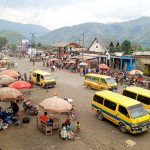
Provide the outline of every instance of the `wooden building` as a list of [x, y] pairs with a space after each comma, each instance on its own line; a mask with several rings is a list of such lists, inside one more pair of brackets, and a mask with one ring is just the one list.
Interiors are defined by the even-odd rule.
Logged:
[[73, 55], [73, 53], [74, 53], [76, 48], [81, 48], [81, 45], [77, 44], [79, 43], [71, 42], [61, 42], [57, 43], [54, 43], [50, 45], [51, 47], [57, 51], [57, 58], [68, 57], [66, 56]]

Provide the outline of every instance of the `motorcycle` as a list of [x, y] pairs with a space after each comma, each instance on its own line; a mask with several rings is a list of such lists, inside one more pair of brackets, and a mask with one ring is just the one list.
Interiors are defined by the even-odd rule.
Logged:
[[38, 109], [39, 109], [38, 105], [32, 104], [30, 100], [24, 100], [23, 103], [23, 108], [25, 111], [26, 112], [32, 115], [37, 115], [38, 113]]

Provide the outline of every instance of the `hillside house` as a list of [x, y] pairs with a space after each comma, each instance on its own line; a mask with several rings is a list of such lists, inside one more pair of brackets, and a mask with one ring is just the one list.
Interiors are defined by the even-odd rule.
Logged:
[[110, 51], [110, 49], [115, 47], [119, 46], [119, 42], [117, 41], [109, 40], [105, 39], [95, 38], [94, 40], [89, 47], [88, 50], [90, 52], [103, 53], [103, 54]]

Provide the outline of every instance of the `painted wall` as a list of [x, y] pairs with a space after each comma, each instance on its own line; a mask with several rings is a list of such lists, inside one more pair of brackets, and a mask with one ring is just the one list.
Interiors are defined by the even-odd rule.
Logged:
[[91, 46], [90, 45], [89, 51], [94, 52], [106, 52], [106, 51], [98, 40], [95, 40]]

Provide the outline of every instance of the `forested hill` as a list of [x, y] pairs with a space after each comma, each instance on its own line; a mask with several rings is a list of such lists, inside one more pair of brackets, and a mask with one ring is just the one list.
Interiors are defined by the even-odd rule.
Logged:
[[127, 39], [131, 41], [132, 42], [141, 44], [144, 47], [150, 47], [150, 17], [140, 17], [140, 18], [133, 20], [125, 22], [117, 23], [101, 24], [103, 23], [87, 23], [71, 26], [61, 28], [54, 30], [43, 36], [39, 40], [45, 43], [49, 43], [63, 41], [69, 41], [80, 42], [82, 45], [82, 35], [84, 34], [85, 39], [84, 40], [86, 46], [88, 47], [91, 43], [92, 40], [96, 37], [102, 38], [106, 38], [113, 39], [121, 41], [125, 39]]

